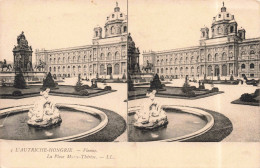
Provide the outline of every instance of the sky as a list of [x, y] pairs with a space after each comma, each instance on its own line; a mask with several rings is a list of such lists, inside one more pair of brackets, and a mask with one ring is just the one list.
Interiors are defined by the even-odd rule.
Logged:
[[[210, 29], [213, 19], [220, 11], [223, 1], [213, 0], [129, 0], [128, 5], [128, 13], [129, 31], [137, 47], [139, 47], [141, 54], [144, 51], [154, 50], [153, 51], [174, 49], [199, 45], [200, 33], [200, 28], [206, 26]], [[228, 12], [235, 16], [239, 28], [242, 26], [246, 31], [246, 38], [251, 38], [260, 37], [260, 1], [254, 0], [225, 0], [224, 3]], [[140, 53], [140, 63], [142, 63], [142, 56]]]
[[[112, 13], [117, 1], [122, 12], [127, 13], [127, 0], [1, 0], [0, 1], [0, 60], [6, 59], [12, 62], [13, 58], [12, 50], [16, 42], [17, 37], [23, 30], [29, 44], [33, 49], [33, 63], [34, 59], [35, 49], [53, 49], [87, 45], [92, 45], [93, 29], [97, 24], [103, 28], [108, 15]], [[128, 0], [128, 20], [129, 30], [137, 46], [141, 52], [151, 50], [155, 51], [160, 50], [166, 50], [184, 47], [195, 46], [199, 44], [200, 34], [200, 28], [204, 26], [210, 27], [212, 22], [212, 18], [218, 14], [222, 5], [222, 1], [216, 0]], [[246, 28], [246, 38], [260, 37], [260, 0], [225, 0], [225, 4], [227, 11], [234, 15], [239, 27]], [[140, 63], [142, 63], [142, 55], [141, 55]]]
[[35, 60], [35, 50], [43, 48], [48, 49], [53, 49], [87, 45], [91, 45], [94, 32], [93, 30], [95, 26], [99, 25], [104, 29], [106, 18], [113, 12], [117, 2], [122, 12], [127, 14], [127, 0], [18, 0], [0, 0], [0, 60], [5, 59], [11, 63], [13, 62], [13, 56], [12, 49], [17, 43], [17, 37], [23, 30], [29, 44], [33, 49], [33, 63]]

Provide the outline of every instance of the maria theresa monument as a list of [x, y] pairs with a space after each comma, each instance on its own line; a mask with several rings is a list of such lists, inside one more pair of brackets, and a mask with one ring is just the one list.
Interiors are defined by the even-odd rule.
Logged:
[[232, 75], [239, 77], [243, 77], [244, 76], [252, 78], [260, 78], [260, 37], [254, 38], [246, 39], [246, 30], [243, 28], [238, 28], [238, 24], [235, 19], [234, 15], [228, 12], [223, 2], [221, 10], [213, 19], [212, 24], [210, 28], [206, 27], [201, 28], [201, 36], [198, 46], [183, 48], [161, 51], [151, 51], [143, 53], [144, 67], [149, 63], [154, 65], [152, 71], [166, 78], [182, 78], [186, 76], [192, 77], [217, 76], [222, 76], [226, 77]]
[[63, 77], [74, 77], [80, 74], [82, 77], [93, 78], [99, 77], [104, 78], [109, 78], [112, 76], [115, 78], [122, 78], [123, 75], [127, 73], [127, 40], [128, 36], [127, 23], [127, 15], [120, 11], [120, 8], [117, 2], [114, 10], [106, 19], [104, 30], [101, 26], [94, 27], [93, 31], [93, 35], [92, 44], [83, 46], [72, 47], [59, 49], [47, 50], [44, 49], [40, 50], [37, 49], [35, 54], [36, 56], [36, 64], [46, 63], [45, 71], [51, 72], [53, 76], [58, 78]]

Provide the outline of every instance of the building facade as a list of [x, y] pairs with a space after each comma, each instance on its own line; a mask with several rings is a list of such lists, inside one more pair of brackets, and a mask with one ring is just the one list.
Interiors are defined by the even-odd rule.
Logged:
[[[242, 77], [244, 76], [252, 78], [260, 78], [260, 38], [245, 39], [246, 30], [242, 28], [238, 29], [238, 25], [233, 15], [228, 12], [224, 4], [217, 16], [213, 17], [213, 21], [210, 29], [206, 27], [201, 28], [201, 37], [198, 46], [161, 51], [154, 51], [144, 52], [143, 55], [144, 67], [148, 63], [146, 62], [154, 64], [152, 72], [157, 73], [165, 78], [182, 78], [186, 76], [192, 77], [215, 76], [230, 76], [231, 74], [238, 77]], [[211, 29], [211, 38], [209, 33]]]
[[[122, 78], [123, 75], [127, 73], [127, 34], [128, 30], [127, 23], [127, 15], [121, 12], [117, 3], [116, 6], [113, 13], [112, 13], [106, 18], [106, 22], [104, 28], [104, 34], [102, 31], [102, 27], [98, 26], [94, 28], [94, 34], [91, 45], [49, 50], [41, 49], [43, 50], [36, 50], [36, 66], [43, 62], [46, 63], [45, 71], [50, 72], [53, 76], [58, 78], [63, 77], [74, 77], [80, 74], [82, 77], [93, 78], [99, 77], [100, 78], [109, 78], [113, 75], [113, 78]], [[103, 38], [102, 32], [104, 36]]]

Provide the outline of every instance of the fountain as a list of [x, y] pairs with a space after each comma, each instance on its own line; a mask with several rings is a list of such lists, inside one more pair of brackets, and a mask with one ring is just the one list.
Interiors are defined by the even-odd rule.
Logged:
[[155, 90], [151, 93], [147, 93], [148, 98], [144, 101], [142, 106], [135, 106], [128, 109], [128, 137], [129, 141], [137, 142], [154, 141], [165, 141], [169, 142], [174, 141], [182, 141], [197, 137], [205, 133], [211, 129], [214, 124], [214, 120], [213, 116], [209, 113], [203, 110], [195, 108], [182, 106], [172, 105], [160, 105], [155, 97], [156, 92]]
[[2, 109], [0, 115], [0, 139], [9, 140], [36, 140], [52, 142], [63, 141], [81, 141], [90, 135], [94, 134], [100, 131], [105, 128], [108, 123], [108, 118], [106, 114], [102, 111], [93, 107], [86, 106], [82, 105], [72, 104], [55, 103], [51, 97], [49, 97], [49, 93], [50, 89], [48, 88], [45, 90], [40, 92], [41, 96], [34, 105], [25, 105]]
[[40, 94], [43, 96], [35, 103], [33, 108], [29, 110], [28, 115], [29, 119], [27, 123], [30, 126], [44, 128], [60, 124], [62, 121], [59, 110], [58, 109], [56, 106], [56, 103], [52, 100], [49, 99], [49, 93], [50, 89], [48, 88], [45, 90], [40, 92]]

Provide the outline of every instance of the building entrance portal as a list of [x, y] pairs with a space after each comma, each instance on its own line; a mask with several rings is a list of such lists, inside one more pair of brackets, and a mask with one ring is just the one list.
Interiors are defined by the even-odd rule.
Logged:
[[220, 74], [219, 66], [217, 65], [216, 64], [215, 69], [214, 76], [219, 76]]
[[109, 63], [109, 65], [107, 65], [107, 75], [111, 75], [112, 73], [112, 67]]

